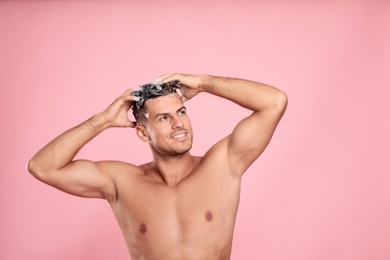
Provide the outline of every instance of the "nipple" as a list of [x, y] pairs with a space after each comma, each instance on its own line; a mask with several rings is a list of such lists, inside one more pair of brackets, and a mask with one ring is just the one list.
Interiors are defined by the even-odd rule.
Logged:
[[208, 210], [205, 214], [205, 217], [206, 221], [210, 222], [212, 220], [213, 216], [211, 212], [209, 211]]
[[142, 233], [146, 233], [147, 232], [147, 228], [146, 224], [141, 224], [139, 228], [139, 231]]

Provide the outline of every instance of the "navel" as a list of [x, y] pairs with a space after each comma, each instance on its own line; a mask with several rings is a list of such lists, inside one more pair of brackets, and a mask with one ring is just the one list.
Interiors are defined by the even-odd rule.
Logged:
[[209, 211], [208, 210], [205, 214], [205, 217], [206, 221], [210, 222], [212, 220], [213, 216], [211, 212]]
[[142, 233], [146, 233], [147, 232], [147, 228], [146, 224], [141, 224], [139, 227], [139, 231]]

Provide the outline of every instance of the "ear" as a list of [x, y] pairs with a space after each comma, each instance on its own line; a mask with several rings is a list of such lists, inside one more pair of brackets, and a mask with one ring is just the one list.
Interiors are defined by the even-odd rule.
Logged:
[[135, 128], [136, 132], [138, 136], [142, 141], [147, 142], [149, 141], [149, 137], [147, 133], [146, 128], [142, 125], [137, 125]]

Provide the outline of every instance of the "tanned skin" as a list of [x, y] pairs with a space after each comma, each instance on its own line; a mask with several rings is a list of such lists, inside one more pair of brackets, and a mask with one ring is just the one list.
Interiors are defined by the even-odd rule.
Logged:
[[[281, 91], [268, 85], [246, 80], [203, 75], [172, 74], [160, 77], [158, 81], [165, 82], [175, 79], [180, 79], [183, 97], [173, 94], [147, 101], [148, 116], [140, 126], [128, 119], [128, 112], [135, 98], [131, 94], [133, 90], [129, 89], [105, 110], [95, 115], [83, 123], [62, 134], [45, 146], [29, 161], [28, 170], [39, 180], [65, 192], [78, 196], [92, 198], [101, 198], [108, 201], [123, 233], [130, 254], [132, 259], [165, 260], [200, 259], [204, 260], [229, 259], [231, 253], [233, 233], [239, 201], [241, 178], [250, 165], [259, 157], [268, 144], [287, 106], [287, 96]], [[206, 92], [229, 100], [254, 112], [239, 122], [230, 135], [225, 137], [210, 148], [204, 156], [197, 157], [190, 154], [192, 143], [192, 130], [184, 102], [194, 97], [201, 92]], [[135, 128], [137, 134], [141, 140], [148, 143], [153, 155], [153, 161], [139, 166], [127, 162], [74, 160], [75, 155], [89, 141], [97, 135], [110, 127], [126, 127]]]

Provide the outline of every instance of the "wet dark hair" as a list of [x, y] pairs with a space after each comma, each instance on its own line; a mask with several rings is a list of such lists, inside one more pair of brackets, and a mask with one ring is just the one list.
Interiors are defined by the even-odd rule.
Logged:
[[165, 96], [173, 93], [177, 93], [177, 90], [180, 89], [180, 80], [176, 79], [168, 82], [162, 83], [150, 83], [141, 85], [139, 90], [133, 91], [131, 95], [139, 98], [139, 100], [133, 102], [132, 111], [137, 123], [140, 124], [144, 116], [145, 110], [145, 105], [148, 100], [154, 99], [158, 97]]

